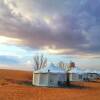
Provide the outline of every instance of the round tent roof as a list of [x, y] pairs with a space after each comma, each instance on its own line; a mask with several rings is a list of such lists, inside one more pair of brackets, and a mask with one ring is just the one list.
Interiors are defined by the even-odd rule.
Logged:
[[49, 73], [47, 72], [56, 73], [66, 73], [65, 70], [52, 64], [48, 66], [40, 69], [36, 71], [33, 72], [35, 73]]
[[79, 69], [81, 68], [76, 67], [72, 69], [68, 72], [71, 73], [75, 73], [80, 74], [84, 73], [83, 70]]
[[92, 70], [92, 73], [100, 74], [100, 71], [98, 70]]
[[92, 71], [93, 70], [87, 69], [83, 72], [86, 73], [95, 73]]

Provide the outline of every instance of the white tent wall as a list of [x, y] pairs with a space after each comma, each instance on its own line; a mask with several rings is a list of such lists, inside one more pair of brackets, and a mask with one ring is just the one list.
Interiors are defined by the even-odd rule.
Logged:
[[83, 81], [83, 70], [77, 67], [73, 68], [69, 71], [70, 75], [70, 81]]
[[66, 74], [60, 73], [50, 73], [49, 76], [49, 86], [52, 86], [57, 87], [58, 86], [58, 82], [61, 81], [62, 82], [66, 81]]
[[60, 81], [64, 82], [65, 81], [67, 80], [67, 73], [63, 74], [62, 72], [62, 74], [58, 74], [59, 80]]
[[40, 75], [39, 73], [33, 73], [33, 83], [32, 81], [33, 85], [37, 85], [38, 86], [39, 85]]
[[49, 76], [49, 74], [47, 73], [40, 73], [39, 86], [48, 86]]
[[61, 81], [62, 82], [66, 81], [66, 74], [62, 73], [34, 73], [33, 76], [33, 85], [40, 86], [44, 86], [57, 87], [58, 86], [58, 82]]
[[83, 81], [82, 74], [74, 73], [70, 73], [70, 81]]
[[49, 76], [49, 84], [48, 85], [52, 87], [54, 87], [58, 86], [58, 81], [59, 79], [58, 74], [50, 73]]
[[50, 66], [45, 67], [33, 72], [33, 85], [42, 86], [46, 86], [57, 87], [60, 80], [62, 82], [66, 81], [66, 74], [65, 70], [64, 70], [59, 67], [55, 66], [51, 64]]

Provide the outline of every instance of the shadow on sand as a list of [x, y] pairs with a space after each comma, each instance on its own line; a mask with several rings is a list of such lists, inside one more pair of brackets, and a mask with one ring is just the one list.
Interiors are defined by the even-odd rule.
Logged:
[[77, 89], [92, 89], [92, 87], [86, 86], [84, 84], [78, 85], [80, 84], [70, 84], [70, 86], [65, 86], [64, 88]]
[[[84, 89], [82, 90], [87, 89], [93, 89], [93, 87], [88, 86], [87, 87], [85, 82], [85, 85], [83, 81], [83, 83], [76, 83], [72, 82], [69, 87], [68, 85], [67, 87], [67, 84], [64, 86], [59, 87], [61, 86], [58, 87], [47, 87], [50, 88], [58, 88], [71, 89]], [[26, 80], [22, 81], [24, 80], [17, 80], [9, 79], [5, 79], [7, 82], [14, 83], [21, 85], [28, 86], [37, 87], [39, 86], [34, 86], [32, 85], [32, 81]], [[93, 83], [100, 83], [100, 81], [93, 81]], [[4, 81], [3, 85], [8, 85], [6, 84], [5, 83], [5, 82]]]
[[32, 86], [32, 81], [28, 80], [20, 80], [8, 79], [4, 79], [4, 80], [1, 85], [3, 86], [4, 85], [10, 85], [7, 83], [17, 84], [27, 86]]
[[92, 81], [92, 83], [100, 83], [100, 81]]

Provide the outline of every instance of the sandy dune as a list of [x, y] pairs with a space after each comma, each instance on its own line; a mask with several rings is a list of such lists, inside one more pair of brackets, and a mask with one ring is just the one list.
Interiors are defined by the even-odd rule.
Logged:
[[0, 70], [0, 100], [100, 100], [100, 82], [99, 80], [95, 82], [91, 82], [73, 83], [71, 83], [82, 87], [79, 88], [77, 87], [69, 88], [54, 88], [38, 87], [34, 87], [30, 85], [24, 84], [19, 84], [19, 82], [29, 82], [27, 81], [31, 82], [32, 76], [32, 72], [19, 71], [9, 70]]

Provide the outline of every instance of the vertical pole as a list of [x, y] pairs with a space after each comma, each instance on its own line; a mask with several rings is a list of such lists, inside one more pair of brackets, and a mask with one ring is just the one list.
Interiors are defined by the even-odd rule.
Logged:
[[48, 88], [50, 84], [50, 70], [48, 70]]
[[67, 70], [67, 75], [66, 73], [67, 77], [67, 82], [66, 82], [68, 87], [69, 85], [70, 87], [70, 74]]

